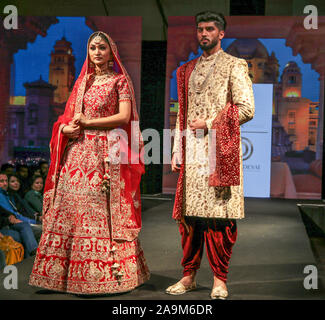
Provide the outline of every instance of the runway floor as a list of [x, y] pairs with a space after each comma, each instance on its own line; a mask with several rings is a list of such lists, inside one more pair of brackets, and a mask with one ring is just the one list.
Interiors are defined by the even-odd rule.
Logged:
[[[233, 250], [228, 279], [229, 300], [266, 300], [325, 299], [325, 291], [320, 281], [318, 281], [318, 289], [305, 289], [303, 283], [306, 276], [303, 269], [308, 265], [316, 265], [316, 261], [303, 223], [295, 201], [291, 200], [267, 199], [258, 199], [248, 198], [245, 203], [246, 209], [246, 218], [238, 221], [238, 238]], [[103, 300], [113, 299], [123, 300], [208, 300], [212, 285], [213, 276], [204, 253], [201, 267], [197, 275], [198, 290], [190, 292], [181, 296], [170, 296], [164, 293], [165, 288], [179, 280], [182, 274], [182, 270], [180, 265], [181, 255], [180, 235], [176, 224], [171, 217], [173, 198], [166, 196], [162, 197], [143, 197], [143, 226], [140, 239], [151, 274], [151, 279], [145, 284], [131, 292], [122, 294], [97, 296], [88, 299]], [[52, 292], [28, 286], [28, 278], [32, 268], [33, 258], [29, 258], [16, 265], [18, 269], [18, 289], [5, 290], [3, 285], [6, 274], [0, 273], [0, 300], [78, 300], [86, 298], [75, 295]]]

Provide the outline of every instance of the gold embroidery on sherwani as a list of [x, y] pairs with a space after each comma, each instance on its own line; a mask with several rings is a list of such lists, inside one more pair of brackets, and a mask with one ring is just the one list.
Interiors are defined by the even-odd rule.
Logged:
[[[214, 54], [206, 58], [202, 56], [199, 58], [189, 80], [188, 97], [187, 125], [195, 119], [201, 119], [205, 120], [208, 128], [211, 128], [212, 122], [220, 110], [226, 106], [227, 102], [231, 101], [239, 107], [239, 112], [240, 124], [250, 119], [254, 113], [254, 101], [251, 81], [248, 75], [247, 64], [245, 60], [236, 58], [226, 53], [221, 50]], [[184, 187], [183, 214], [187, 216], [193, 216], [213, 218], [228, 218], [239, 219], [244, 217], [243, 175], [242, 168], [242, 156], [240, 156], [241, 162], [241, 166], [240, 185], [228, 187], [210, 187], [209, 183], [208, 142], [209, 136], [199, 137], [195, 137], [189, 129], [187, 129], [186, 142], [185, 179]], [[200, 87], [211, 69], [211, 65], [216, 61], [214, 70], [202, 89], [202, 93], [197, 93], [195, 88]], [[181, 149], [177, 142], [173, 148], [173, 152], [177, 152]], [[178, 129], [178, 118], [176, 124], [176, 129]], [[242, 155], [242, 151], [240, 146], [240, 155]], [[180, 134], [176, 130], [176, 135]], [[180, 140], [175, 138], [176, 142]]]

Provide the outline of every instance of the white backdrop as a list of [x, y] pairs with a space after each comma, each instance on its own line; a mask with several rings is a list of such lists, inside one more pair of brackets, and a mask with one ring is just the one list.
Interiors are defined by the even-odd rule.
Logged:
[[273, 90], [273, 84], [253, 84], [253, 88], [255, 101], [255, 115], [253, 119], [241, 126], [242, 147], [243, 155], [244, 189], [244, 195], [247, 197], [270, 197], [270, 184], [271, 162], [271, 149], [272, 127], [272, 112]]

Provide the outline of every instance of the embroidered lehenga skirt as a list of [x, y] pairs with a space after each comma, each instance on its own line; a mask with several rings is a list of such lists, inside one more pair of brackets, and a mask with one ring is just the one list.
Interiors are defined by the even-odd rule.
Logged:
[[[107, 138], [105, 130], [84, 130], [78, 139], [69, 144], [65, 151], [60, 170], [53, 208], [46, 210], [50, 200], [50, 195], [45, 195], [44, 200], [45, 211], [43, 231], [30, 280], [30, 285], [46, 288], [52, 290], [83, 294], [97, 294], [123, 292], [131, 290], [145, 282], [150, 276], [138, 237], [132, 241], [120, 240], [112, 241], [111, 224], [114, 213], [110, 211], [109, 200], [110, 194], [102, 191], [102, 184], [104, 172], [104, 162], [109, 152]], [[117, 83], [107, 83], [100, 86], [92, 86], [87, 89], [84, 98], [84, 114], [89, 118], [108, 116], [116, 113], [118, 106], [118, 100], [123, 98], [123, 94], [115, 90]], [[122, 80], [117, 76], [116, 82]]]

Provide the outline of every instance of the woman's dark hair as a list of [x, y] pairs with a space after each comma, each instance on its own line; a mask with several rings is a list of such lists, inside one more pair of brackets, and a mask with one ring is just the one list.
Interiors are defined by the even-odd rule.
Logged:
[[30, 169], [27, 165], [23, 164], [17, 164], [16, 167], [16, 173], [20, 173], [19, 172], [21, 168], [26, 168], [28, 172], [28, 176], [30, 173]]
[[49, 164], [49, 162], [45, 160], [40, 160], [42, 161], [39, 161], [38, 166], [40, 169], [42, 165], [45, 164]]
[[35, 166], [30, 169], [31, 177], [33, 177], [35, 175], [41, 175], [35, 172], [39, 170], [40, 172], [41, 170], [40, 166], [36, 165], [38, 166]]
[[24, 216], [34, 219], [34, 214], [24, 206], [24, 202], [22, 201], [22, 197], [20, 193], [20, 190], [16, 191], [10, 188], [9, 182], [11, 177], [13, 176], [17, 178], [21, 185], [21, 181], [18, 175], [16, 174], [11, 174], [9, 175], [8, 176], [8, 191], [9, 197], [13, 200], [18, 211], [18, 212]]
[[227, 24], [224, 16], [222, 13], [218, 13], [211, 11], [205, 11], [198, 13], [195, 17], [197, 27], [200, 22], [214, 22], [216, 26], [219, 30], [221, 30], [225, 31], [226, 29]]
[[41, 178], [43, 181], [44, 184], [44, 180], [42, 176], [37, 174], [36, 174], [32, 176], [30, 180], [30, 186], [32, 186], [36, 179]]
[[8, 192], [11, 191], [15, 192], [17, 191], [13, 191], [10, 187], [10, 186], [9, 182], [11, 177], [16, 177], [20, 184], [21, 187], [21, 180], [19, 176], [15, 173], [13, 174], [9, 174], [8, 177]]
[[89, 40], [89, 44], [96, 36], [99, 36], [109, 44], [109, 42], [105, 35], [101, 32], [100, 31], [98, 32], [94, 32], [96, 33], [92, 34]]
[[25, 208], [24, 208], [19, 200], [19, 196], [18, 195], [19, 191], [20, 190], [16, 191], [10, 188], [10, 186], [9, 182], [11, 177], [16, 177], [20, 183], [21, 186], [21, 181], [18, 175], [16, 174], [9, 174], [8, 177], [8, 193], [11, 198], [13, 198], [17, 209], [19, 213], [23, 214], [25, 212]]

